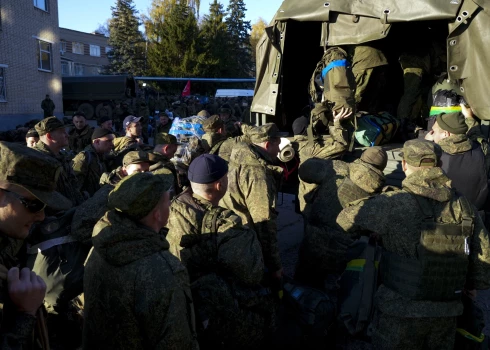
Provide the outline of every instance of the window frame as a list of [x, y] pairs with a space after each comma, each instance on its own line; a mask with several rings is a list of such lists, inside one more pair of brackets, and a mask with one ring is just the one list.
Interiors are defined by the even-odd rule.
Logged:
[[65, 41], [60, 41], [60, 53], [62, 52], [63, 54], [67, 52], [67, 42]]
[[[53, 56], [52, 58], [53, 52], [53, 44], [50, 42], [41, 39], [37, 39], [38, 51], [38, 57], [39, 55], [38, 63], [38, 71], [47, 72], [52, 73], [53, 71]], [[48, 70], [43, 68], [42, 65], [43, 60], [42, 59], [42, 53], [48, 53], [49, 55], [49, 61], [50, 69]], [[43, 50], [41, 46], [43, 42], [50, 46], [49, 47], [49, 51]]]
[[[74, 63], [73, 76], [84, 76], [84, 70], [85, 72], [84, 65], [80, 63]], [[78, 74], [78, 69], [80, 69], [82, 74]]]
[[[8, 101], [7, 97], [6, 82], [6, 70], [8, 67], [8, 65], [2, 64], [0, 64], [0, 77], [2, 77], [2, 80], [0, 81], [3, 86], [4, 96], [2, 99], [0, 95], [0, 103], [7, 103]], [[0, 91], [2, 90], [0, 86]]]
[[[84, 44], [80, 42], [77, 42], [73, 41], [72, 44], [72, 52], [73, 54], [84, 55]], [[77, 45], [81, 45], [81, 52], [75, 52], [75, 47], [80, 47]]]
[[[93, 44], [89, 44], [89, 48], [90, 56], [95, 57], [101, 57], [101, 47], [98, 45]], [[98, 51], [98, 55], [96, 54], [92, 54], [92, 49], [94, 49], [97, 48], [96, 52], [97, 51]]]
[[[42, 11], [50, 13], [49, 12], [49, 0], [33, 0], [33, 3], [34, 7]], [[38, 6], [38, 4], [41, 2], [45, 3], [44, 4], [44, 8]]]

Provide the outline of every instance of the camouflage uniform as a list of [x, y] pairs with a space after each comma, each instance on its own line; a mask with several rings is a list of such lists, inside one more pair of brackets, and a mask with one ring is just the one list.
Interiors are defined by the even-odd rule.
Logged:
[[224, 207], [234, 211], [241, 217], [244, 224], [249, 226], [256, 232], [262, 247], [265, 265], [268, 270], [272, 272], [278, 271], [281, 267], [277, 237], [277, 225], [276, 220], [277, 216], [275, 208], [283, 170], [280, 166], [273, 166], [273, 161], [267, 153], [258, 146], [241, 144], [232, 151], [230, 160], [228, 177], [229, 183], [227, 192], [219, 204]]
[[310, 159], [303, 163], [299, 170], [299, 176], [308, 191], [300, 199], [304, 205], [302, 209], [305, 220], [305, 235], [300, 248], [298, 263], [296, 270], [296, 278], [314, 285], [323, 286], [323, 282], [329, 274], [338, 274], [342, 272], [346, 264], [345, 256], [348, 245], [353, 241], [346, 236], [336, 222], [337, 216], [348, 203], [361, 199], [380, 192], [386, 180], [381, 170], [359, 159], [349, 164], [339, 160], [330, 160]]
[[114, 186], [121, 181], [124, 177], [122, 173], [122, 166], [120, 166], [110, 172], [106, 172], [101, 175], [99, 183], [101, 187], [102, 186], [106, 184], [110, 184], [110, 185]]
[[74, 128], [69, 131], [69, 146], [72, 151], [77, 154], [83, 150], [92, 143], [91, 137], [94, 129], [87, 124], [82, 130], [77, 130], [79, 129]]
[[79, 192], [79, 184], [71, 166], [67, 159], [62, 155], [56, 155], [40, 140], [36, 145], [35, 149], [45, 154], [50, 156], [58, 161], [61, 165], [63, 170], [61, 171], [58, 179], [57, 184], [56, 190], [66, 197], [72, 202], [73, 206], [77, 206], [83, 203], [84, 199], [83, 195]]
[[212, 132], [206, 132], [202, 137], [201, 141], [204, 149], [206, 153], [214, 154], [218, 154], [218, 152], [220, 148], [224, 141], [226, 141], [228, 138], [224, 135], [220, 133]]
[[[478, 214], [469, 206], [462, 206], [460, 198], [450, 186], [451, 182], [439, 167], [423, 167], [409, 175], [402, 183], [403, 189], [385, 193], [359, 202], [343, 210], [338, 217], [337, 222], [349, 235], [358, 235], [364, 233], [374, 233], [379, 236], [386, 251], [401, 257], [416, 261], [419, 257], [418, 249], [421, 245], [421, 227], [425, 219], [420, 201], [424, 201], [431, 208], [433, 215], [433, 222], [462, 225], [463, 217], [473, 217], [473, 231], [469, 243], [469, 265], [466, 277], [466, 286], [468, 290], [489, 288], [490, 272], [488, 265], [490, 261], [490, 244], [488, 234]], [[416, 349], [425, 348], [452, 349], [454, 344], [456, 323], [456, 317], [462, 314], [463, 308], [460, 299], [444, 301], [413, 300], [382, 284], [378, 290], [375, 301], [378, 312], [373, 324], [373, 344], [380, 349]], [[426, 159], [427, 154], [419, 144], [427, 142], [419, 141], [408, 141], [418, 145], [412, 146], [412, 153], [418, 152], [419, 160]], [[406, 154], [407, 142], [403, 150], [405, 160], [409, 163], [410, 158]], [[437, 163], [439, 156], [434, 157], [432, 166]]]
[[183, 185], [182, 187], [179, 183], [178, 179], [179, 179], [175, 165], [171, 162], [169, 158], [162, 154], [157, 152], [153, 152], [150, 156], [153, 163], [150, 167], [150, 171], [154, 173], [163, 170], [161, 169], [166, 169], [170, 171], [174, 177], [174, 183], [172, 189], [175, 194], [179, 194], [182, 190]]
[[168, 251], [169, 245], [164, 236], [141, 224], [139, 220], [147, 216], [158, 204], [163, 193], [169, 189], [171, 180], [164, 175], [154, 175], [147, 173], [137, 173], [119, 183], [109, 196], [108, 205], [110, 209], [94, 228], [93, 243], [94, 247], [86, 263], [84, 279], [85, 309], [85, 322], [83, 332], [83, 348], [126, 349], [198, 349], [195, 333], [194, 312], [188, 276], [185, 267]]
[[89, 145], [72, 160], [72, 167], [74, 172], [77, 177], [81, 192], [82, 191], [87, 191], [91, 197], [95, 192], [100, 189], [99, 181], [102, 174], [106, 171], [106, 167], [103, 161], [92, 145]]
[[[210, 211], [214, 207], [209, 201], [191, 192], [190, 188], [174, 200], [170, 208], [167, 239], [170, 245], [170, 252], [180, 259], [189, 271], [198, 315], [206, 314], [208, 321], [201, 334], [200, 345], [222, 344], [226, 348], [258, 348], [264, 337], [270, 315], [262, 314], [256, 310], [264, 303], [264, 297], [259, 297], [259, 284], [263, 276], [264, 268], [260, 244], [252, 230], [242, 225], [240, 217], [229, 210], [222, 211], [217, 218], [217, 235], [201, 233], [205, 213]], [[239, 300], [236, 296], [250, 294], [250, 299]], [[210, 293], [206, 299], [202, 298], [203, 293]], [[206, 283], [218, 279], [218, 283]]]
[[138, 141], [133, 138], [126, 136], [122, 136], [124, 137], [119, 137], [114, 139], [114, 150], [116, 153], [120, 153], [130, 148], [137, 148], [138, 144]]

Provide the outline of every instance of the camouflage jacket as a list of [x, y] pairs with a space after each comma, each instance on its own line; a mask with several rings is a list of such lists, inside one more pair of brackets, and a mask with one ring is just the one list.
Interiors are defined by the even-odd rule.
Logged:
[[270, 271], [278, 271], [281, 267], [277, 237], [276, 208], [277, 197], [283, 170], [280, 166], [273, 166], [273, 162], [260, 146], [241, 144], [232, 151], [229, 165], [228, 182], [229, 180], [228, 190], [219, 205], [234, 211], [241, 217], [244, 224], [249, 226], [256, 232], [262, 247], [265, 265]]
[[102, 175], [106, 170], [106, 166], [101, 158], [94, 149], [92, 145], [88, 145], [82, 152], [78, 153], [72, 161], [72, 167], [74, 172], [77, 177], [81, 192], [86, 191], [92, 196], [100, 187], [99, 182]]
[[106, 184], [109, 184], [113, 186], [117, 185], [124, 177], [125, 176], [122, 172], [122, 168], [121, 166], [110, 172], [106, 172], [101, 175], [99, 183], [101, 187], [102, 186]]
[[138, 141], [133, 138], [125, 136], [124, 136], [114, 139], [114, 150], [116, 153], [120, 153], [127, 149], [131, 147], [137, 147], [138, 143]]
[[[343, 210], [337, 218], [337, 223], [344, 229], [347, 234], [357, 236], [364, 233], [376, 233], [381, 238], [383, 247], [388, 251], [409, 258], [417, 259], [417, 247], [421, 236], [420, 228], [425, 218], [419, 206], [415, 196], [419, 196], [428, 199], [433, 208], [436, 222], [460, 224], [463, 216], [470, 216], [474, 218], [474, 225], [473, 234], [469, 243], [470, 253], [466, 288], [471, 289], [487, 289], [490, 285], [490, 245], [488, 233], [479, 215], [473, 213], [464, 213], [457, 196], [451, 187], [451, 182], [440, 168], [429, 168], [420, 170], [408, 176], [402, 183], [403, 189], [384, 193], [359, 202]], [[390, 289], [382, 284], [376, 295], [376, 305], [383, 312], [390, 315], [402, 317], [451, 317], [460, 315], [463, 310], [462, 302], [458, 301], [441, 302], [418, 300], [411, 300]]]
[[57, 186], [56, 190], [66, 197], [72, 202], [73, 206], [77, 206], [81, 204], [84, 200], [83, 196], [79, 190], [80, 187], [78, 183], [77, 178], [70, 164], [66, 158], [61, 155], [55, 155], [43, 142], [39, 141], [36, 145], [37, 150], [46, 154], [50, 156], [59, 161], [62, 166], [62, 170], [58, 178], [57, 182]]
[[[28, 349], [31, 343], [32, 337], [36, 322], [36, 317], [30, 315], [25, 313], [17, 312], [8, 294], [6, 281], [0, 278], [0, 315], [1, 319], [0, 334], [0, 349]], [[17, 260], [14, 258], [20, 250], [23, 241], [8, 238], [0, 234], [0, 265], [2, 265], [8, 270], [13, 267], [19, 266]]]
[[260, 283], [264, 270], [261, 247], [255, 233], [247, 227], [242, 225], [242, 219], [230, 210], [225, 210], [218, 216], [217, 225], [217, 234], [206, 237], [201, 232], [202, 224], [205, 213], [212, 209], [213, 205], [207, 200], [195, 194], [189, 189], [176, 198], [172, 203], [170, 210], [167, 239], [170, 245], [170, 252], [182, 261], [187, 268], [192, 282], [203, 275], [210, 273], [224, 274], [245, 285], [254, 285]]
[[352, 243], [352, 239], [344, 234], [342, 229], [336, 223], [337, 216], [348, 203], [380, 192], [385, 182], [385, 178], [382, 172], [359, 159], [349, 164], [339, 160], [331, 160], [309, 159], [300, 167], [299, 172], [300, 179], [309, 187], [310, 192], [305, 193], [303, 200], [305, 204], [303, 213], [305, 222], [305, 236], [300, 251], [298, 266], [304, 271], [318, 279], [325, 278], [328, 273], [340, 273], [345, 267], [345, 256], [348, 246]]
[[235, 123], [239, 121], [235, 116], [231, 115], [230, 115], [228, 119], [225, 122], [224, 120], [224, 125], [226, 130], [226, 134], [230, 137], [240, 136], [241, 132], [240, 128], [235, 125]]
[[220, 148], [223, 143], [223, 142], [227, 140], [226, 136], [222, 134], [213, 132], [206, 132], [202, 137], [201, 141], [204, 149], [206, 153], [218, 154]]
[[169, 245], [163, 236], [142, 225], [137, 223], [114, 211], [108, 211], [95, 227], [93, 241], [94, 247], [86, 263], [84, 281], [85, 307], [84, 311], [85, 321], [83, 332], [83, 346], [88, 349], [198, 349], [195, 335], [194, 314], [188, 277], [185, 267], [168, 251]]
[[175, 194], [179, 194], [182, 190], [183, 186], [179, 182], [179, 178], [174, 164], [165, 155], [155, 152], [154, 151], [151, 155], [153, 158], [154, 165], [153, 163], [150, 167], [150, 171], [153, 172], [163, 169], [167, 169], [173, 174], [174, 178], [174, 184], [172, 189]]
[[68, 134], [69, 136], [69, 146], [72, 151], [77, 154], [83, 150], [89, 145], [91, 145], [92, 141], [91, 139], [92, 135], [94, 129], [87, 125], [80, 131], [75, 128], [71, 129]]
[[237, 147], [241, 143], [249, 143], [249, 139], [248, 132], [255, 127], [246, 124], [242, 124], [240, 128], [242, 135], [234, 137], [230, 137], [218, 146], [219, 145], [215, 145], [214, 154], [216, 154], [228, 162], [229, 162], [233, 149]]

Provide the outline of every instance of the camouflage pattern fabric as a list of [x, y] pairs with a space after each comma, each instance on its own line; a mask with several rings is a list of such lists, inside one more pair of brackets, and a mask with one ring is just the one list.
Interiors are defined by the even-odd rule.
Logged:
[[116, 211], [110, 211], [95, 225], [93, 241], [94, 247], [86, 263], [84, 279], [85, 309], [85, 323], [83, 333], [83, 348], [128, 349], [198, 349], [195, 332], [193, 304], [187, 272], [178, 259], [168, 252], [169, 245], [163, 236], [129, 219]]
[[468, 151], [472, 149], [472, 145], [466, 134], [453, 134], [439, 141], [439, 145], [445, 153], [452, 154], [463, 153]]
[[[227, 140], [227, 137], [222, 134], [213, 132], [206, 132], [202, 137], [201, 142], [202, 140], [202, 145], [206, 153], [210, 153], [211, 149], [212, 149], [219, 143], [223, 141]], [[218, 148], [213, 154], [217, 154], [219, 150]]]
[[225, 122], [224, 120], [224, 124], [226, 131], [227, 136], [231, 137], [240, 136], [241, 134], [240, 130], [241, 131], [239, 127], [235, 125], [236, 122], [240, 122], [239, 121], [234, 115], [230, 115], [228, 119]]
[[91, 197], [96, 191], [100, 189], [99, 181], [101, 176], [107, 170], [104, 163], [95, 150], [92, 145], [88, 145], [82, 152], [78, 153], [72, 161], [72, 167], [74, 172], [77, 177], [81, 192], [87, 191]]
[[121, 137], [119, 137], [114, 139], [114, 150], [116, 153], [120, 153], [127, 149], [132, 147], [136, 147], [138, 145], [138, 141], [137, 141], [133, 138], [125, 136]]
[[[259, 346], [265, 335], [267, 319], [271, 317], [262, 315], [236, 300], [235, 296], [239, 287], [242, 294], [247, 292], [253, 294], [251, 287], [258, 286], [262, 278], [264, 270], [261, 247], [254, 231], [242, 225], [242, 220], [230, 210], [223, 211], [217, 218], [217, 235], [201, 233], [201, 228], [205, 214], [214, 207], [209, 201], [195, 194], [191, 194], [190, 189], [173, 201], [170, 210], [167, 239], [170, 245], [170, 252], [180, 259], [188, 269], [195, 299], [197, 314], [207, 316], [207, 326], [198, 333], [201, 346], [214, 343], [222, 343], [227, 348], [250, 348]], [[269, 296], [264, 297], [259, 304], [266, 302]]]
[[[473, 234], [469, 243], [470, 252], [466, 286], [467, 289], [487, 289], [490, 285], [490, 270], [487, 266], [490, 262], [490, 244], [488, 234], [479, 215], [472, 213], [463, 213], [457, 196], [451, 188], [451, 182], [440, 168], [423, 168], [408, 176], [402, 183], [403, 189], [384, 193], [359, 202], [343, 210], [337, 218], [337, 222], [349, 236], [358, 236], [363, 233], [376, 233], [382, 240], [382, 244], [386, 250], [407, 258], [417, 258], [416, 248], [420, 239], [420, 231], [421, 223], [425, 218], [420, 209], [414, 195], [429, 199], [438, 222], [445, 223], [460, 223], [463, 216], [474, 217], [474, 225]], [[392, 316], [412, 318], [445, 317], [452, 317], [460, 315], [464, 309], [460, 300], [444, 302], [427, 301], [423, 300], [415, 301], [404, 297], [383, 285], [377, 291], [375, 303], [378, 309], [385, 314]]]
[[296, 277], [312, 284], [319, 283], [321, 284], [328, 274], [340, 274], [345, 267], [345, 256], [348, 245], [352, 242], [351, 238], [346, 236], [336, 222], [337, 216], [348, 203], [380, 192], [384, 185], [385, 178], [382, 172], [371, 165], [359, 159], [350, 164], [337, 160], [331, 160], [309, 159], [300, 166], [299, 173], [300, 178], [311, 191], [305, 193], [302, 199], [305, 204], [303, 211], [305, 222], [305, 235], [300, 248], [299, 257], [296, 272]]
[[68, 134], [69, 136], [69, 146], [72, 151], [76, 154], [82, 151], [88, 146], [92, 143], [91, 137], [94, 129], [87, 125], [81, 130], [75, 128], [71, 129]]
[[445, 350], [454, 348], [454, 344], [456, 332], [456, 317], [441, 317], [409, 318], [399, 317], [377, 312], [372, 323], [373, 332], [372, 337], [372, 343], [375, 349], [385, 350], [399, 349], [408, 350], [431, 349], [436, 349]]
[[466, 118], [465, 120], [468, 127], [468, 131], [466, 134], [469, 139], [474, 142], [478, 142], [480, 145], [485, 156], [485, 168], [488, 174], [490, 174], [490, 153], [487, 138], [483, 134], [479, 123], [476, 119], [472, 118]]
[[280, 270], [281, 264], [277, 239], [276, 206], [277, 197], [283, 170], [280, 166], [273, 166], [273, 160], [259, 146], [242, 144], [232, 151], [229, 166], [228, 179], [229, 183], [227, 192], [221, 201], [220, 205], [233, 211], [241, 217], [244, 224], [249, 226], [256, 232], [261, 244], [266, 268], [272, 272]]
[[[0, 344], [0, 348], [5, 349], [25, 349], [29, 348], [36, 322], [36, 317], [25, 313], [16, 312], [15, 307], [10, 299], [7, 289], [7, 282], [0, 278], [0, 304], [1, 308], [0, 313], [1, 321]], [[8, 270], [14, 267], [18, 266], [18, 261], [14, 258], [21, 248], [23, 241], [9, 238], [2, 235], [0, 238], [0, 264]]]
[[83, 195], [79, 192], [79, 184], [71, 166], [67, 159], [61, 154], [57, 156], [42, 142], [40, 140], [36, 145], [35, 149], [45, 154], [50, 156], [55, 159], [60, 163], [62, 167], [62, 171], [61, 171], [57, 181], [56, 191], [60, 193], [70, 200], [73, 206], [77, 206], [83, 203], [84, 199]]
[[174, 178], [174, 183], [172, 189], [175, 194], [179, 194], [182, 190], [184, 186], [179, 183], [179, 178], [174, 164], [165, 155], [155, 152], [151, 154], [153, 164], [150, 167], [150, 171], [153, 173], [160, 171], [163, 169], [167, 169], [173, 174]]
[[110, 172], [103, 173], [100, 178], [99, 184], [102, 186], [106, 184], [111, 184], [109, 185], [115, 186], [120, 181], [124, 178], [124, 174], [122, 172], [122, 167], [120, 166], [114, 170]]

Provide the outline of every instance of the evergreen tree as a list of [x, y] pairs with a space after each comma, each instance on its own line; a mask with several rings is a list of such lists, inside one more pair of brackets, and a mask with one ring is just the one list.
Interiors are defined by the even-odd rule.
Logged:
[[229, 42], [230, 46], [229, 51], [229, 62], [234, 66], [232, 66], [234, 73], [233, 75], [237, 77], [249, 77], [254, 75], [253, 69], [251, 45], [250, 42], [250, 34], [251, 26], [250, 21], [245, 21], [245, 16], [246, 8], [243, 0], [230, 0], [227, 9], [228, 16], [227, 16], [226, 21], [229, 37]]
[[199, 35], [199, 50], [201, 54], [199, 58], [198, 67], [201, 76], [213, 78], [228, 77], [233, 73], [230, 69], [228, 53], [229, 49], [229, 38], [227, 30], [227, 25], [224, 20], [226, 14], [223, 5], [216, 0], [210, 5], [209, 15], [205, 15], [202, 22]]
[[138, 12], [133, 4], [133, 0], [117, 0], [115, 6], [111, 7], [112, 11], [112, 18], [109, 23], [109, 45], [111, 49], [108, 56], [109, 62], [107, 69], [107, 73], [112, 74], [131, 74], [135, 76], [142, 75], [145, 69], [145, 41], [143, 35], [139, 29], [140, 22], [137, 16]]

